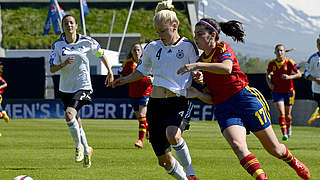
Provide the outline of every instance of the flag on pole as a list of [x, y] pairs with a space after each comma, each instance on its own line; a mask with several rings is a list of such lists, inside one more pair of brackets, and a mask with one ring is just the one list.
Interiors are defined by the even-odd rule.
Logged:
[[88, 5], [87, 4], [87, 0], [79, 0], [80, 4], [80, 18], [84, 35], [86, 35], [86, 31], [85, 20], [85, 15], [86, 17], [89, 13]]
[[83, 8], [84, 16], [87, 16], [89, 13], [88, 5], [87, 4], [87, 0], [81, 0], [81, 1]]
[[[47, 18], [45, 23], [43, 35], [47, 35], [49, 32], [51, 28], [51, 24], [52, 25], [54, 30], [57, 35], [62, 33], [63, 29], [62, 31], [61, 22], [61, 18], [63, 18], [64, 15], [65, 17], [65, 13], [64, 11], [55, 0], [50, 0], [50, 4], [49, 5]], [[60, 16], [61, 13], [61, 17]]]

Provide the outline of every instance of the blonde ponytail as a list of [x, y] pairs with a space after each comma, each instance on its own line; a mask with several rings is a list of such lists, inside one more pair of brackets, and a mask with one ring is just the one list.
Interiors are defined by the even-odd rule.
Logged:
[[174, 9], [174, 5], [172, 5], [172, 0], [169, 0], [165, 1], [159, 2], [155, 10], [154, 22], [154, 26], [157, 30], [157, 27], [161, 24], [170, 24], [175, 23], [179, 24], [179, 21], [176, 14], [173, 10]]
[[173, 11], [174, 7], [174, 5], [172, 5], [172, 0], [166, 0], [168, 1], [163, 1], [158, 3], [156, 9], [155, 8], [155, 13], [160, 12], [162, 10], [168, 10]]

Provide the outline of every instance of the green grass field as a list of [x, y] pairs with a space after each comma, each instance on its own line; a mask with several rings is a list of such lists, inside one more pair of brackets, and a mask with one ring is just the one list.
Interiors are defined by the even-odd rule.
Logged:
[[[32, 120], [28, 119], [22, 120], [11, 120], [8, 125], [0, 121], [0, 131], [2, 135], [0, 139], [0, 180], [9, 180], [16, 176], [24, 174], [31, 176], [35, 180], [58, 180], [62, 179], [69, 180], [77, 179], [100, 180], [111, 179], [122, 180], [129, 179], [154, 180], [173, 179], [157, 164], [157, 160], [149, 143], [145, 140], [143, 150], [133, 147], [137, 137], [138, 122], [134, 120], [98, 120], [94, 119], [84, 120], [84, 126], [89, 143], [94, 148], [93, 163], [91, 169], [84, 169], [81, 164], [74, 163], [74, 146], [65, 123], [63, 119], [52, 119], [46, 120], [42, 119]], [[189, 146], [195, 170], [200, 179], [207, 180], [241, 180], [252, 179], [241, 166], [229, 146], [221, 135], [217, 122], [193, 122], [191, 126], [191, 131], [186, 131], [183, 135]], [[320, 179], [320, 129], [313, 127], [293, 127], [293, 137], [286, 143], [291, 152], [308, 166], [311, 172], [311, 179]], [[268, 154], [262, 147], [258, 140], [252, 134], [247, 136], [249, 149], [260, 161], [262, 167], [271, 180], [292, 180], [299, 179], [295, 172], [286, 164]], [[274, 125], [276, 135], [281, 138], [279, 126]]]

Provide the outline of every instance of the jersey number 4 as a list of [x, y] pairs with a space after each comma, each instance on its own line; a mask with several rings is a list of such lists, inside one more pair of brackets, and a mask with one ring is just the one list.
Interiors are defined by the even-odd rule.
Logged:
[[156, 54], [156, 56], [158, 59], [159, 61], [160, 59], [162, 48], [160, 48]]

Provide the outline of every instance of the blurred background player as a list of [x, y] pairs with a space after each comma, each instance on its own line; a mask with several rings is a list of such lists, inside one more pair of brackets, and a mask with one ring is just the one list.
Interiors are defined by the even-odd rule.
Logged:
[[[310, 178], [310, 173], [307, 167], [292, 155], [284, 144], [280, 144], [272, 128], [270, 121], [269, 107], [262, 94], [256, 89], [248, 86], [248, 81], [247, 77], [241, 70], [237, 59], [233, 50], [227, 42], [219, 41], [219, 36], [221, 31], [228, 36], [233, 38], [234, 41], [243, 42], [245, 34], [241, 25], [243, 23], [237, 21], [219, 22], [211, 18], [203, 18], [195, 25], [195, 41], [199, 49], [204, 51], [200, 57], [200, 62], [187, 64], [180, 68], [177, 73], [182, 75], [198, 69], [202, 71], [204, 81], [211, 93], [212, 101], [215, 105], [214, 113], [224, 137], [230, 145], [238, 158], [243, 168], [252, 176], [257, 180], [266, 180], [267, 176], [261, 167], [257, 158], [249, 151], [246, 140], [246, 134], [251, 131], [258, 138], [265, 149], [272, 155], [284, 161], [293, 168], [300, 177], [306, 180]], [[198, 74], [196, 77], [203, 77]]]
[[[129, 96], [131, 99], [131, 104], [137, 118], [138, 118], [139, 124], [139, 133], [137, 142], [135, 144], [136, 147], [141, 148], [143, 147], [143, 139], [146, 134], [147, 140], [149, 137], [148, 126], [146, 118], [147, 109], [147, 105], [152, 89], [152, 85], [153, 77], [149, 75], [137, 81], [130, 83], [129, 84]], [[131, 48], [131, 49], [126, 61], [123, 63], [122, 68], [120, 73], [122, 77], [126, 76], [134, 72], [137, 66], [142, 53], [142, 47], [140, 43], [135, 43]]]
[[319, 118], [320, 118], [319, 112], [320, 102], [320, 65], [319, 67], [320, 61], [319, 62], [320, 56], [320, 34], [319, 36], [316, 40], [316, 43], [318, 51], [310, 56], [305, 66], [305, 68], [304, 77], [308, 80], [312, 81], [312, 88], [313, 96], [314, 100], [318, 103], [318, 106], [313, 114], [312, 114], [307, 123], [310, 124], [315, 120]]
[[[4, 88], [8, 87], [7, 86], [7, 83], [6, 82], [3, 78], [2, 76], [3, 70], [3, 66], [1, 62], [0, 65], [0, 118], [4, 119], [5, 122], [8, 123], [10, 119], [9, 118], [5, 110], [4, 111], [1, 104], [3, 99], [2, 95], [4, 92]], [[0, 136], [2, 135], [0, 132]]]
[[276, 44], [274, 52], [277, 58], [269, 62], [267, 70], [266, 79], [267, 83], [269, 87], [272, 91], [272, 95], [273, 101], [278, 112], [278, 119], [281, 130], [283, 135], [282, 140], [286, 141], [292, 134], [292, 115], [291, 113], [294, 102], [295, 96], [295, 92], [293, 82], [292, 80], [300, 78], [302, 75], [298, 68], [298, 64], [293, 60], [287, 57], [285, 57], [286, 53], [292, 50], [286, 50], [284, 44]]
[[[192, 109], [192, 105], [187, 98], [187, 90], [191, 85], [192, 79], [191, 72], [181, 76], [176, 74], [177, 69], [185, 64], [198, 60], [198, 50], [193, 42], [186, 38], [179, 35], [178, 31], [179, 21], [176, 14], [173, 9], [172, 1], [163, 1], [158, 3], [155, 11], [154, 22], [154, 27], [160, 39], [151, 42], [144, 48], [141, 62], [135, 71], [129, 75], [118, 79], [113, 82], [113, 87], [133, 82], [151, 74], [154, 76], [153, 87], [150, 99], [148, 104], [147, 119], [149, 125], [150, 139], [153, 149], [158, 159], [158, 164], [165, 169], [167, 173], [177, 179], [187, 180], [197, 180], [192, 164], [188, 147], [182, 136], [182, 130], [180, 126], [184, 118], [189, 120]], [[173, 148], [179, 161], [179, 163], [174, 157], [171, 152], [171, 145]]]
[[83, 107], [83, 105], [91, 103], [91, 99], [90, 95], [93, 91], [90, 76], [89, 60], [86, 54], [91, 53], [102, 60], [108, 71], [108, 74], [105, 81], [106, 86], [110, 86], [113, 81], [113, 74], [111, 68], [111, 66], [97, 41], [96, 41], [90, 37], [77, 34], [78, 25], [75, 17], [71, 15], [65, 15], [62, 20], [62, 27], [64, 31], [59, 39], [54, 42], [52, 46], [52, 50], [50, 54], [50, 70], [52, 73], [60, 71], [60, 76], [59, 89], [62, 102], [64, 106], [66, 122], [75, 145], [75, 161], [80, 163], [83, 159], [83, 167], [88, 169], [91, 165], [91, 157], [93, 153], [93, 148], [89, 146], [86, 137], [78, 111]]

